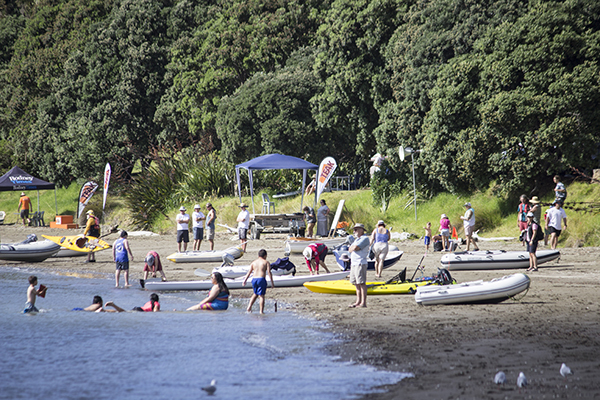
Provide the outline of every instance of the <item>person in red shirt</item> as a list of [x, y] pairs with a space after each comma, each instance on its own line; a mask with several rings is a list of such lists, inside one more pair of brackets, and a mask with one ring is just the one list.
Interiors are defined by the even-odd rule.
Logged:
[[21, 216], [23, 222], [23, 226], [26, 226], [29, 222], [29, 215], [30, 211], [32, 211], [31, 199], [22, 192], [20, 196], [20, 198], [18, 208], [18, 212], [20, 212], [20, 218]]

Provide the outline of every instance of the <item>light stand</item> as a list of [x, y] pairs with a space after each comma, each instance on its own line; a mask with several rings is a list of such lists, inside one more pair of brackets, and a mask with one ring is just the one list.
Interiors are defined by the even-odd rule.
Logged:
[[414, 154], [423, 151], [421, 150], [414, 150], [413, 148], [400, 146], [399, 149], [399, 154], [401, 161], [405, 160], [406, 155], [410, 154], [411, 156], [412, 165], [413, 187], [413, 200], [415, 212], [415, 221], [417, 221], [417, 216], [416, 193], [416, 185], [414, 165]]

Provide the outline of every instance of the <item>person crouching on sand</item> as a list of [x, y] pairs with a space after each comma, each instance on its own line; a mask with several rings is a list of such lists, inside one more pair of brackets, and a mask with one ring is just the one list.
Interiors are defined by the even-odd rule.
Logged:
[[252, 285], [254, 291], [247, 309], [247, 313], [252, 311], [252, 307], [257, 298], [259, 297], [260, 309], [260, 313], [264, 314], [265, 297], [267, 288], [266, 273], [267, 275], [267, 271], [271, 281], [271, 288], [274, 288], [273, 277], [271, 271], [270, 264], [267, 260], [267, 250], [261, 249], [258, 253], [258, 258], [254, 261], [252, 263], [248, 272], [244, 278], [242, 285], [245, 286], [250, 275], [253, 274]]

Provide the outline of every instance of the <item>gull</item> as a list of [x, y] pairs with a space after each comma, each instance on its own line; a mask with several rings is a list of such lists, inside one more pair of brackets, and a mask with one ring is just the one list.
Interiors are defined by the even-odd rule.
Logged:
[[499, 371], [495, 376], [494, 379], [494, 383], [499, 385], [505, 383], [506, 379], [505, 373], [503, 371]]
[[572, 374], [572, 372], [570, 368], [564, 363], [563, 362], [560, 368], [560, 373], [562, 376], [566, 378], [566, 375]]
[[217, 389], [216, 386], [217, 381], [214, 378], [211, 382], [211, 383], [209, 386], [203, 387], [200, 389], [206, 391], [209, 395], [213, 395]]
[[528, 382], [527, 383], [527, 379], [523, 372], [520, 372], [517, 381], [517, 386], [520, 388], [527, 386]]

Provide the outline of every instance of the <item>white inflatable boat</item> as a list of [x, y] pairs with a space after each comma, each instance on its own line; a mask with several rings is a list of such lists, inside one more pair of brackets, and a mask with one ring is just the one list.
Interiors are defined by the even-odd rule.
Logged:
[[233, 256], [236, 259], [241, 258], [244, 253], [241, 247], [235, 246], [236, 247], [231, 247], [224, 250], [194, 251], [178, 252], [167, 256], [167, 259], [176, 263], [190, 263], [213, 262], [221, 262], [224, 255], [229, 254]]
[[[478, 270], [501, 269], [529, 268], [529, 253], [525, 251], [510, 251], [496, 250], [494, 251], [476, 251], [449, 253], [442, 256], [441, 261], [441, 267], [451, 271], [456, 270]], [[554, 260], [560, 257], [560, 252], [557, 250], [538, 250], [536, 253], [538, 265]]]
[[497, 303], [508, 299], [528, 289], [530, 285], [530, 278], [523, 273], [519, 273], [487, 281], [478, 281], [442, 286], [423, 286], [417, 287], [417, 291], [415, 295], [415, 299], [418, 304], [425, 305], [452, 304], [479, 303]]

